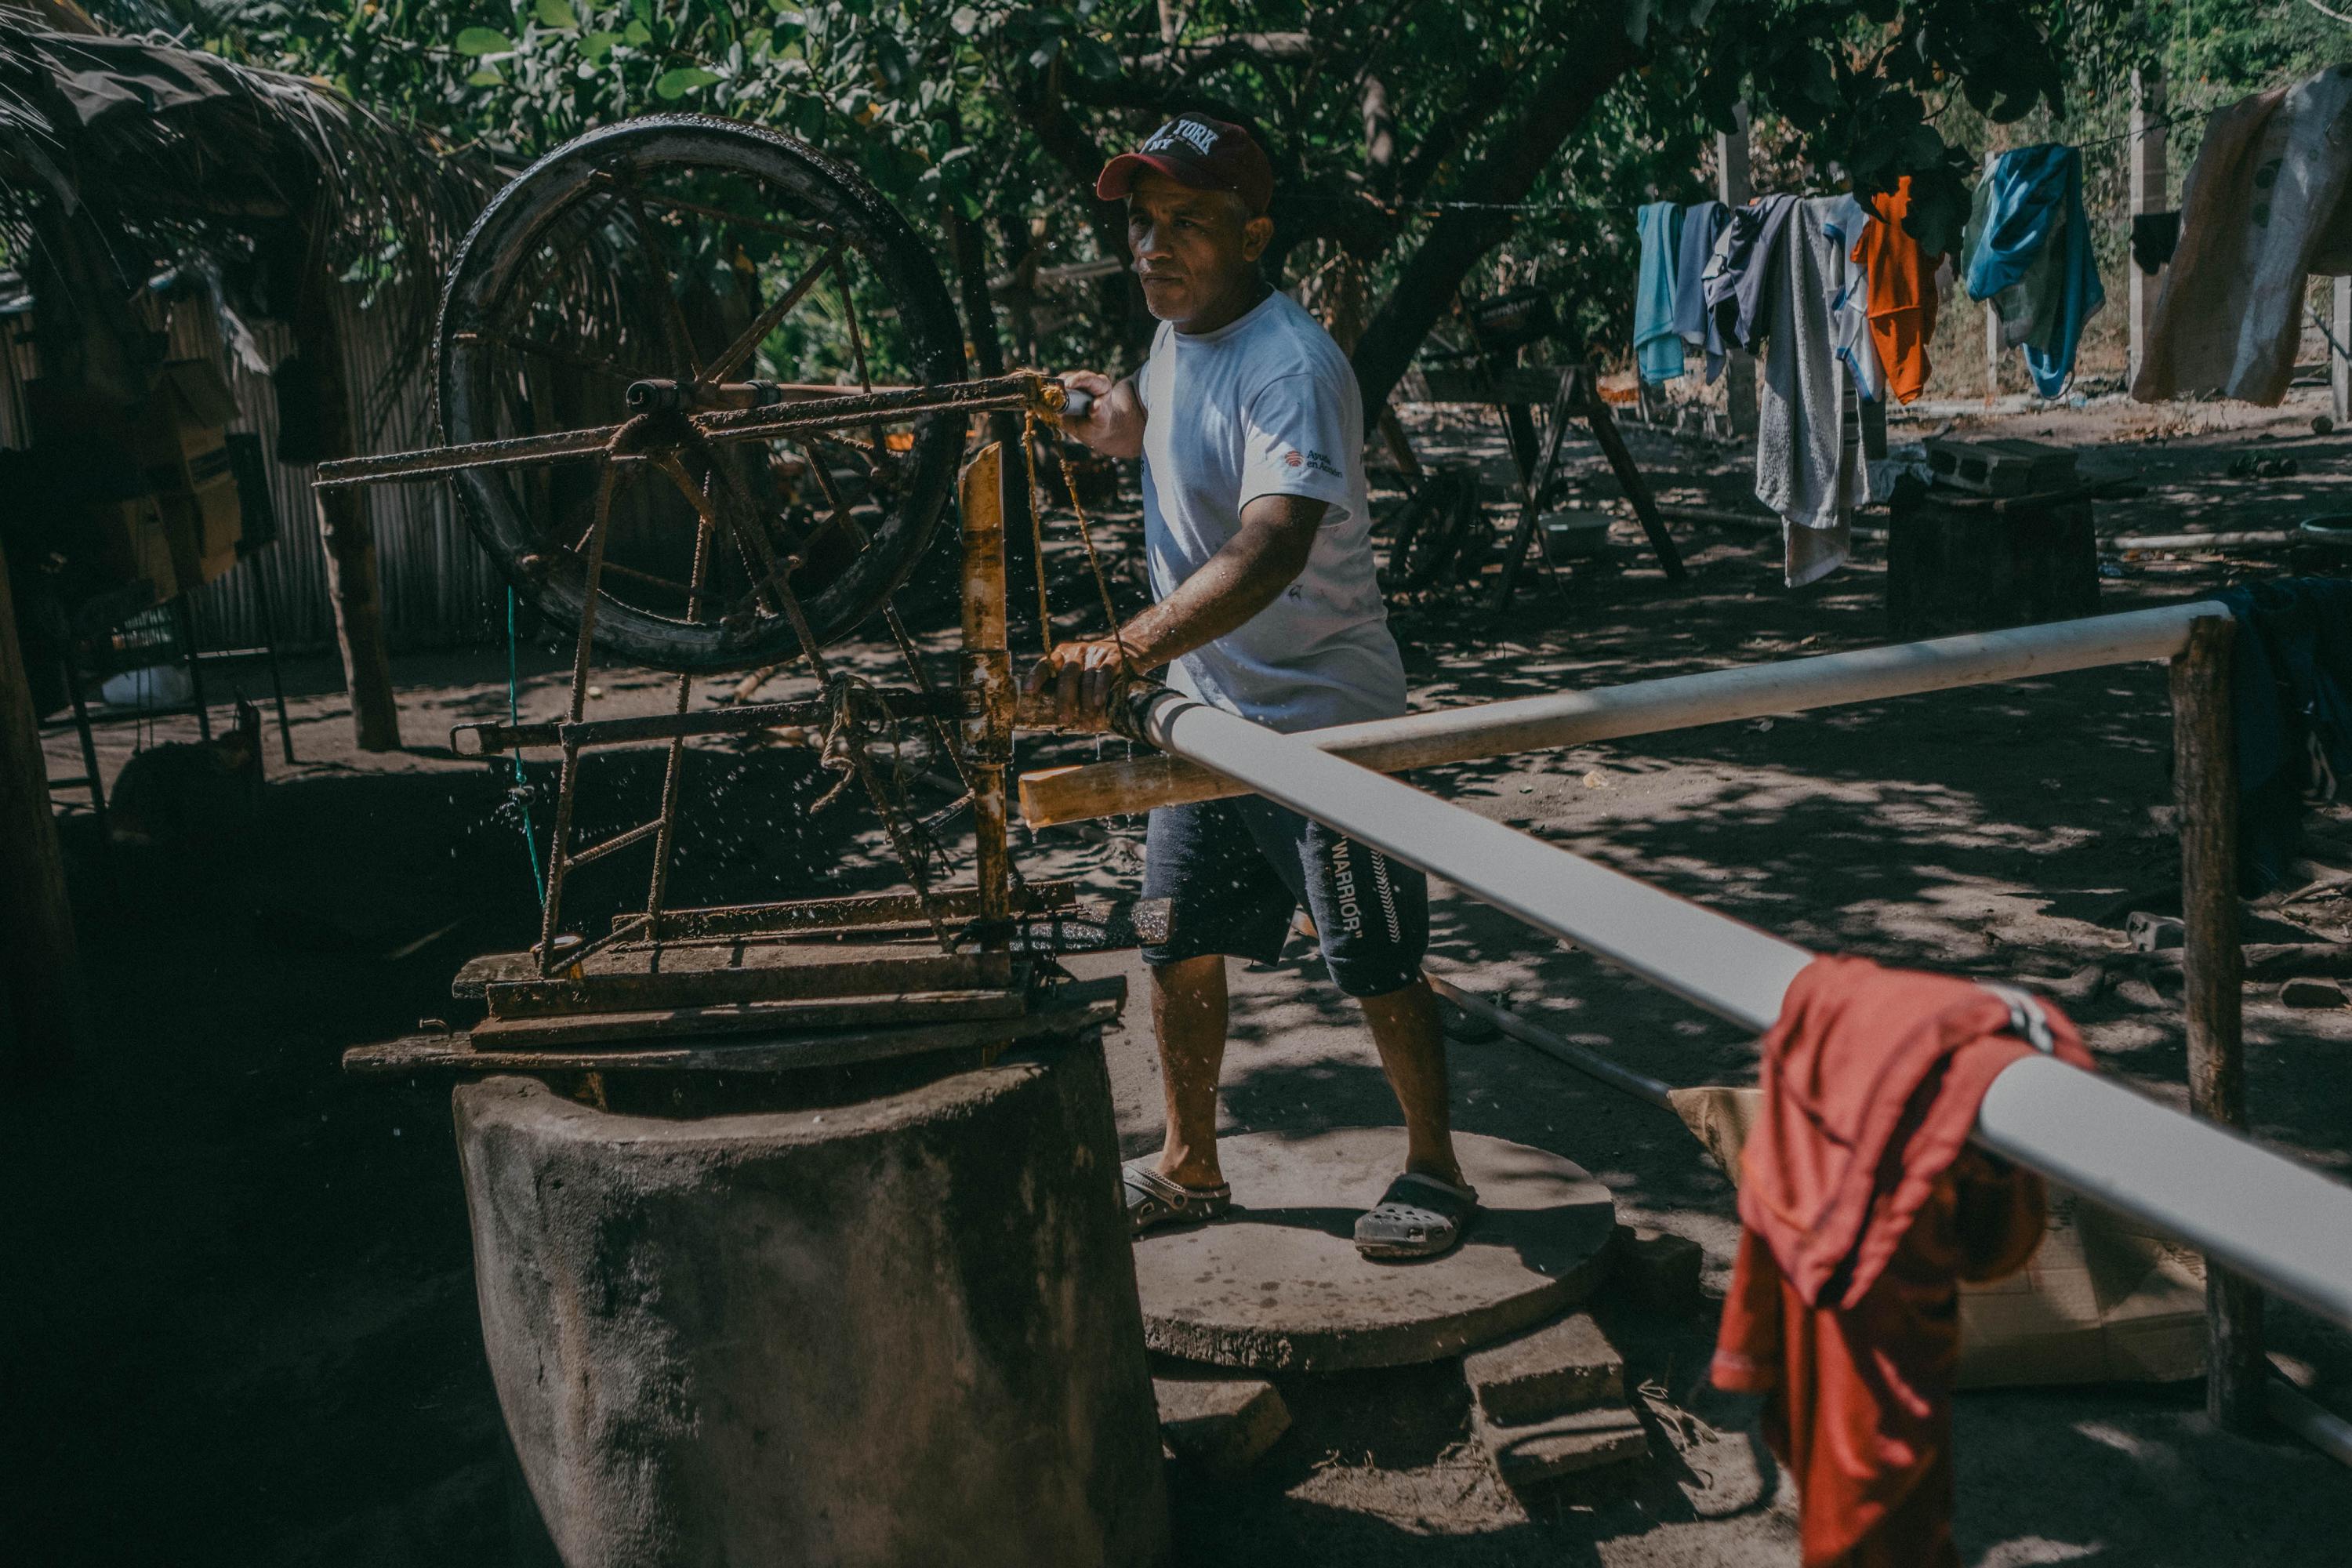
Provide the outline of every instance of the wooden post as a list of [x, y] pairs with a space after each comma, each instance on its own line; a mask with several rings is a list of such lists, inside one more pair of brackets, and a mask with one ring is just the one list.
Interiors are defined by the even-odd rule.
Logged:
[[5, 552], [0, 554], [0, 887], [7, 889], [0, 898], [0, 1079], [21, 1084], [59, 1070], [70, 1060], [83, 1024], [75, 935], [61, 851], [48, 793], [47, 765], [16, 626]]
[[[1717, 136], [1718, 199], [1730, 207], [1745, 206], [1752, 197], [1748, 107], [1743, 103], [1735, 107], [1736, 131]], [[1730, 433], [1737, 437], [1753, 435], [1758, 426], [1757, 365], [1753, 356], [1739, 349], [1729, 349], [1725, 364], [1727, 417]]]
[[962, 591], [962, 675], [967, 704], [962, 730], [972, 758], [969, 774], [974, 821], [977, 903], [983, 949], [1001, 950], [1010, 942], [1004, 923], [1011, 914], [1007, 784], [1014, 696], [1007, 639], [1007, 589], [1003, 557], [1003, 447], [993, 443], [982, 447], [967, 467], [961, 481], [960, 507], [963, 541]]
[[2352, 276], [2337, 276], [2332, 281], [2331, 311], [2330, 381], [2334, 418], [2340, 427], [2352, 420], [2352, 358], [2347, 358], [2347, 350], [2352, 350]]
[[[355, 737], [361, 750], [375, 752], [399, 750], [402, 741], [383, 631], [376, 552], [364, 493], [359, 488], [313, 489], [341, 656], [351, 701]], [[357, 425], [334, 306], [334, 282], [314, 267], [299, 292], [293, 326], [298, 355], [313, 368], [322, 449], [329, 458], [358, 456]]]
[[[2160, 64], [2152, 63], [2132, 72], [2132, 106], [2129, 116], [2129, 212], [2135, 217], [2165, 210], [2168, 203], [2168, 159], [2165, 124], [2166, 86]], [[2128, 378], [2136, 379], [2144, 359], [2162, 275], [2143, 272], [2134, 261], [2127, 268], [2129, 285]]]
[[[2230, 691], [2235, 621], [2226, 616], [2193, 621], [2186, 648], [2169, 662], [2170, 693], [2174, 714], [2176, 792], [2182, 851], [2188, 1071], [2192, 1113], [2227, 1126], [2243, 1128], [2245, 1113], [2241, 1011], [2242, 974], [2237, 873], [2237, 784]], [[2208, 1412], [2218, 1426], [2245, 1432], [2262, 1424], [2267, 1371], [2263, 1351], [2261, 1291], [2249, 1281], [2224, 1270], [2208, 1258]]]
[[[1989, 408], [1999, 396], [1999, 370], [2001, 349], [2001, 324], [1994, 300], [1987, 299], [1983, 302], [1986, 362], [1986, 404]], [[1989, 180], [1998, 161], [1998, 153], [1989, 152], [1986, 155], [1982, 178]]]

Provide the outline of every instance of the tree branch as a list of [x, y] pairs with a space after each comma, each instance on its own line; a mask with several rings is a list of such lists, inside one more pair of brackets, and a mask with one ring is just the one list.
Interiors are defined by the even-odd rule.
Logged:
[[1384, 79], [1369, 72], [1362, 77], [1361, 112], [1364, 130], [1367, 186], [1374, 199], [1385, 203], [1393, 199], [1397, 184], [1395, 121]]
[[[1456, 200], [1508, 207], [1524, 200], [1569, 134], [1639, 58], [1627, 35], [1620, 4], [1598, 6], [1592, 21], [1533, 90], [1519, 119], [1495, 138], [1492, 149], [1449, 193]], [[1478, 258], [1507, 237], [1513, 219], [1507, 211], [1471, 209], [1433, 223], [1357, 344], [1354, 362], [1368, 416], [1381, 407]]]
[[1241, 59], [1279, 64], [1307, 64], [1314, 62], [1323, 51], [1312, 36], [1304, 32], [1224, 34], [1186, 44], [1171, 43], [1160, 49], [1136, 53], [1126, 58], [1129, 68], [1155, 75], [1174, 70], [1208, 70]]
[[1409, 153], [1394, 177], [1393, 195], [1406, 203], [1418, 198], [1436, 175], [1444, 163], [1454, 154], [1472, 134], [1501, 107], [1506, 96], [1507, 74], [1490, 66], [1482, 68], [1461, 100], [1444, 111]]

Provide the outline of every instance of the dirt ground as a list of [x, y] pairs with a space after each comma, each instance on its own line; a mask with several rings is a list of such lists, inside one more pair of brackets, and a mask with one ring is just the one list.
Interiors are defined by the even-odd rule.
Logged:
[[[261, 825], [225, 843], [105, 856], [85, 814], [63, 818], [97, 1015], [96, 1040], [65, 1080], [0, 1110], [13, 1182], [8, 1530], [27, 1563], [467, 1564], [537, 1560], [480, 1350], [446, 1087], [346, 1080], [339, 1052], [448, 1012], [447, 978], [464, 958], [530, 942], [536, 902], [509, 774], [446, 751], [447, 724], [505, 712], [504, 648], [396, 659], [409, 752], [356, 754], [331, 659], [293, 663], [294, 767], [275, 751]], [[2138, 665], [1427, 771], [1420, 784], [1803, 943], [1960, 973], [2057, 980], [2124, 946], [2123, 912], [2159, 907], [2177, 881], [2163, 669]], [[1514, 1496], [1468, 1446], [1465, 1398], [1450, 1368], [1288, 1383], [1294, 1431], [1242, 1480], [1175, 1479], [1180, 1555], [1187, 1563], [1793, 1563], [1792, 1500], [1753, 1436], [1753, 1410], [1702, 1385], [1714, 1315], [1664, 1316], [1607, 1306], [1661, 1458], [1624, 1473]], [[2294, 1442], [2222, 1436], [2204, 1420], [2199, 1384], [1969, 1394], [1958, 1402], [1959, 1542], [1970, 1568], [2031, 1563], [2338, 1563], [2352, 1527], [2352, 1474]], [[1608, 565], [1529, 584], [1502, 622], [1439, 604], [1397, 613], [1417, 706], [1444, 705], [1800, 656], [1884, 641], [1883, 545], [1813, 589], [1785, 591], [1771, 533], [1727, 524], [1677, 524], [1693, 579], [1668, 585], [1621, 514]], [[1944, 426], [2076, 444], [2087, 474], [2135, 476], [2147, 493], [2099, 505], [2103, 535], [2279, 526], [2352, 504], [2352, 440], [2311, 436], [2307, 392], [2286, 408], [1916, 409], [1898, 441]], [[1455, 1048], [1457, 1123], [1570, 1155], [1613, 1188], [1623, 1217], [1697, 1239], [1719, 1294], [1737, 1230], [1727, 1183], [1674, 1120], [1505, 1041]], [[1753, 1041], [1441, 888], [1432, 964], [1675, 1084], [1752, 1081]], [[677, 896], [708, 901], [856, 889], [890, 879], [877, 838], [850, 805], [806, 816], [826, 780], [803, 748], [698, 751]], [[1355, 1015], [1301, 942], [1276, 965], [1237, 969], [1223, 1118], [1234, 1131], [1394, 1123], [1397, 1117]], [[2352, 1012], [2286, 1011], [2269, 986], [2247, 992], [2249, 1100], [2259, 1137], [2351, 1177]], [[2065, 1002], [2106, 1068], [2179, 1102], [2184, 1063], [2177, 999], [2131, 982]], [[1753, 512], [1745, 450], [1635, 429], [1633, 448], [1671, 503]], [[2129, 562], [2101, 587], [2103, 609], [2174, 602], [2282, 563], [2243, 555]], [[2352, 1411], [2352, 1336], [2273, 1305], [2272, 1346], [2324, 1404]], [[1131, 889], [1139, 823], [1017, 842], [1029, 868]], [[1157, 1143], [1158, 1068], [1139, 1016], [1108, 1040], [1122, 1140], [1131, 1153]], [[616, 757], [583, 816], [595, 837], [647, 814], [658, 760]], [[2321, 941], [2352, 938], [2352, 910], [2339, 895], [2267, 912]], [[1499, 479], [1498, 444], [1459, 421], [1419, 433], [1425, 456], [1474, 455]], [[649, 710], [667, 700], [668, 678], [615, 670], [595, 710]], [[521, 712], [554, 716], [561, 656], [524, 647]], [[1072, 537], [1052, 546], [1066, 630], [1090, 599]], [[628, 901], [634, 871], [583, 885], [587, 919]], [[2233, 457], [2295, 455], [2294, 478], [2231, 479]], [[2319, 858], [2352, 864], [2352, 811], [2336, 809]], [[1570, 448], [1596, 503], [1615, 493], [1594, 451]], [[1023, 746], [1024, 767], [1094, 754], [1076, 742]], [[138, 738], [129, 725], [101, 732], [110, 776]], [[1103, 520], [1113, 553], [1134, 535], [1131, 511]], [[1130, 953], [1077, 960], [1084, 972], [1136, 968]], [[69, 737], [58, 737], [54, 771], [77, 772]]]

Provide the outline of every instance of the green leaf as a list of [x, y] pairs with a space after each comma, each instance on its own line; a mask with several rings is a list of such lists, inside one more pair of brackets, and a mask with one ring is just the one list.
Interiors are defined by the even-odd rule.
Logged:
[[1089, 37], [1083, 37], [1074, 40], [1071, 46], [1073, 59], [1082, 75], [1096, 80], [1107, 81], [1116, 79], [1121, 72], [1121, 62], [1116, 51], [1106, 41]]
[[603, 63], [614, 47], [625, 41], [625, 34], [605, 31], [588, 33], [582, 40], [581, 47], [583, 57], [593, 63]]
[[502, 84], [506, 79], [495, 65], [475, 70], [466, 79], [467, 85], [480, 87]]
[[535, 0], [533, 14], [541, 25], [554, 30], [569, 32], [579, 31], [579, 21], [568, 0]]
[[474, 57], [512, 51], [515, 46], [507, 35], [494, 29], [477, 26], [464, 29], [457, 37], [455, 47], [459, 54]]
[[643, 20], [634, 19], [628, 23], [622, 35], [622, 41], [633, 47], [641, 47], [652, 39], [651, 30]]
[[668, 70], [656, 79], [654, 89], [656, 95], [666, 100], [677, 100], [689, 92], [716, 84], [722, 79], [718, 74], [699, 67], [681, 67]]
[[887, 84], [892, 90], [902, 90], [912, 74], [912, 66], [905, 48], [896, 37], [887, 33], [878, 33], [873, 37], [869, 46], [872, 60]]

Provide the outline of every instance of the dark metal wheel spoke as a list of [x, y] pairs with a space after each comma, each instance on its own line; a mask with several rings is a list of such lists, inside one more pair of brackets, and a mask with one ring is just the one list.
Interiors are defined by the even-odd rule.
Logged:
[[638, 238], [642, 258], [659, 292], [666, 330], [672, 341], [672, 349], [683, 366], [682, 379], [699, 379], [700, 364], [694, 351], [691, 334], [677, 295], [675, 279], [663, 255], [650, 216], [646, 212], [642, 193], [634, 184], [622, 186]]
[[842, 245], [837, 242], [750, 325], [704, 373], [704, 378], [714, 383], [726, 381], [732, 373], [741, 366], [843, 254]]

